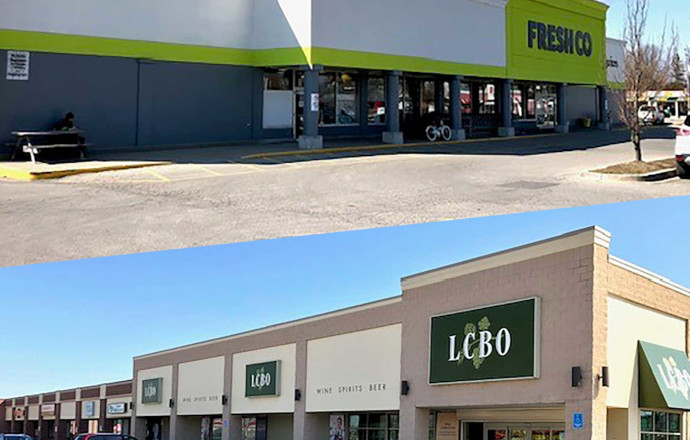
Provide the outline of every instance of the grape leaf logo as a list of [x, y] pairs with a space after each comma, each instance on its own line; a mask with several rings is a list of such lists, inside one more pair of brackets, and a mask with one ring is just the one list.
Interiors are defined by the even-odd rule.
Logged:
[[[481, 331], [488, 330], [491, 325], [490, 321], [486, 315], [476, 325], [473, 323], [466, 323], [464, 330], [464, 335], [466, 336], [472, 333], [476, 333], [478, 328]], [[468, 350], [472, 355], [472, 362], [475, 369], [478, 370], [484, 362], [484, 358], [479, 358], [479, 340], [476, 339], [468, 345]], [[467, 359], [464, 349], [460, 354], [458, 364], [462, 364]]]

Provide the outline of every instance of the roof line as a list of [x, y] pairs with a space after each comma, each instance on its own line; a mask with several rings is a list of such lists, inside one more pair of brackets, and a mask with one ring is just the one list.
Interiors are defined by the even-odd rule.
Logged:
[[337, 310], [306, 317], [267, 326], [256, 329], [194, 343], [186, 344], [178, 347], [156, 351], [155, 352], [134, 356], [133, 360], [143, 359], [155, 356], [174, 352], [195, 347], [241, 338], [276, 330], [290, 327], [328, 318], [356, 312], [375, 307], [379, 307], [399, 302], [402, 300], [402, 296], [398, 295]]

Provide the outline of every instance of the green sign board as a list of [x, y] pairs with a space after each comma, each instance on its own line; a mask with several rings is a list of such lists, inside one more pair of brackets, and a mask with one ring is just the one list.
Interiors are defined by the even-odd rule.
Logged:
[[690, 361], [685, 352], [639, 340], [639, 407], [664, 408], [690, 410]]
[[429, 384], [444, 384], [465, 382], [533, 378], [538, 377], [539, 321], [539, 298], [531, 298], [513, 302], [437, 316], [431, 318], [430, 339]]
[[142, 381], [142, 395], [141, 404], [156, 403], [161, 403], [162, 397], [162, 378], [156, 378], [152, 379], [146, 379]]
[[281, 361], [273, 361], [269, 362], [246, 365], [246, 374], [245, 397], [255, 397], [280, 396], [280, 372]]

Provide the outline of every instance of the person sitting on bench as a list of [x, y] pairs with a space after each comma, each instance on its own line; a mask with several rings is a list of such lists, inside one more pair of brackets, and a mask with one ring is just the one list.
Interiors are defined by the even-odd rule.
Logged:
[[70, 111], [70, 112], [66, 113], [64, 117], [59, 121], [53, 125], [52, 130], [55, 131], [68, 131], [76, 129], [75, 122], [75, 117], [74, 113]]

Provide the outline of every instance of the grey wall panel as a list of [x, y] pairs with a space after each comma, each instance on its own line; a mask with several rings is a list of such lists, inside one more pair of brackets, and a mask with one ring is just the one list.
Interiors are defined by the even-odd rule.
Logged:
[[567, 111], [571, 127], [577, 125], [578, 119], [587, 117], [592, 119], [594, 125], [596, 125], [597, 107], [597, 96], [595, 87], [573, 86], [572, 85], [567, 87]]
[[0, 63], [3, 71], [0, 77], [0, 138], [3, 144], [10, 140], [10, 132], [18, 129], [27, 130], [48, 129], [69, 110], [77, 115], [77, 125], [87, 131], [88, 142], [104, 146], [133, 145], [135, 141], [137, 65], [136, 60], [123, 58], [67, 55], [32, 52], [30, 57], [30, 76], [28, 81], [9, 81], [5, 79], [6, 51], [2, 50], [0, 54]]
[[[142, 82], [140, 88], [140, 109], [142, 113], [150, 111], [150, 114], [140, 114], [140, 120], [150, 124], [150, 137], [144, 136], [140, 139], [139, 144], [173, 144], [196, 143], [251, 139], [252, 135], [253, 76], [255, 68], [246, 67], [162, 62], [158, 62], [151, 64], [141, 64], [142, 72]], [[144, 102], [147, 98], [151, 100], [150, 106]], [[139, 128], [148, 130], [148, 126]]]

